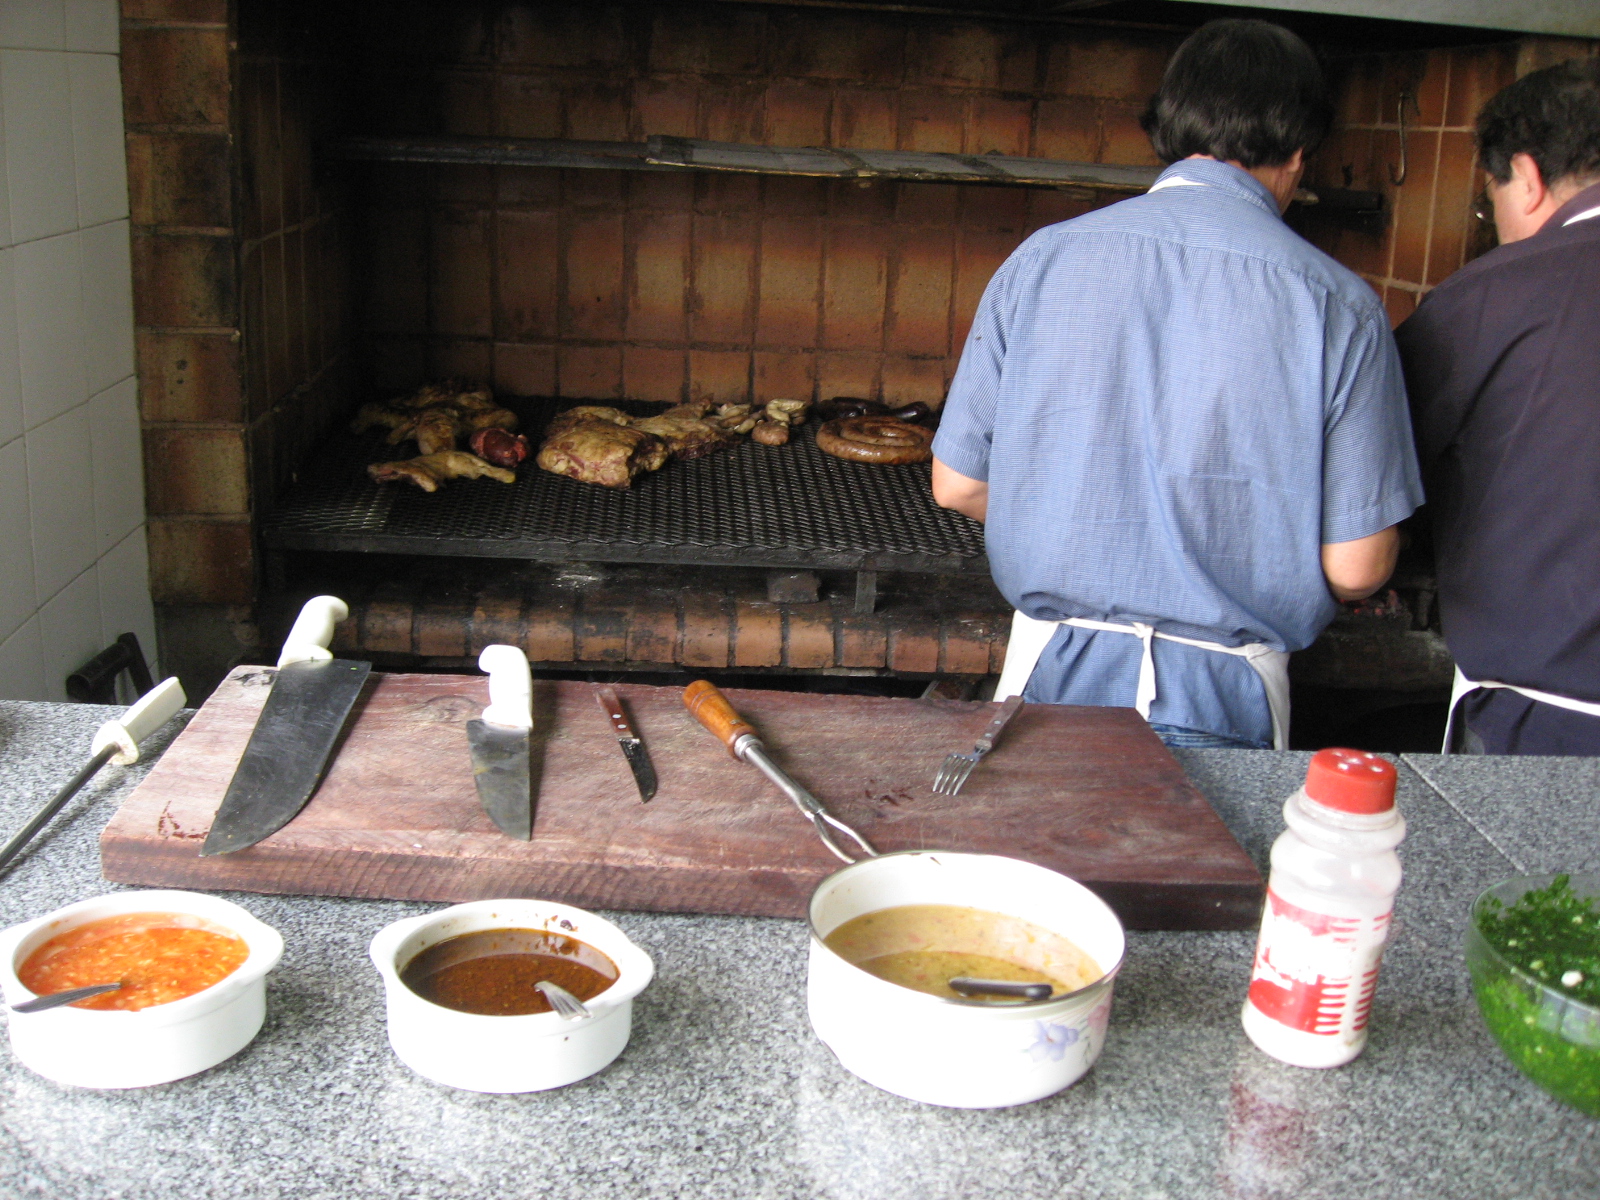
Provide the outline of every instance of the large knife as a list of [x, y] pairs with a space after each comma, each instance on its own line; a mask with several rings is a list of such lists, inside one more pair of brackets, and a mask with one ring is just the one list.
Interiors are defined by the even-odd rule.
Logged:
[[204, 856], [232, 852], [254, 845], [292, 820], [315, 792], [346, 719], [370, 673], [371, 663], [332, 658], [328, 648], [336, 624], [348, 615], [348, 605], [334, 596], [319, 596], [308, 601], [292, 627], [279, 658], [276, 678], [200, 853]]
[[597, 690], [596, 699], [607, 716], [618, 738], [620, 746], [633, 774], [642, 802], [648, 802], [657, 791], [657, 777], [643, 743], [629, 723], [614, 687], [606, 686]]
[[502, 644], [487, 646], [479, 657], [479, 667], [489, 675], [490, 703], [480, 718], [466, 722], [475, 783], [481, 804], [496, 826], [511, 838], [531, 839], [533, 810], [530, 758], [531, 728], [531, 672], [523, 650]]

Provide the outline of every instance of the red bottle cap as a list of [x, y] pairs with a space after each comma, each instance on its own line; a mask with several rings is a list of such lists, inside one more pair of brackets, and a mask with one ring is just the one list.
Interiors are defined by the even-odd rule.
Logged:
[[1393, 809], [1397, 777], [1395, 766], [1376, 754], [1347, 748], [1328, 748], [1316, 752], [1309, 766], [1304, 790], [1308, 798], [1326, 807], [1354, 814], [1375, 814]]

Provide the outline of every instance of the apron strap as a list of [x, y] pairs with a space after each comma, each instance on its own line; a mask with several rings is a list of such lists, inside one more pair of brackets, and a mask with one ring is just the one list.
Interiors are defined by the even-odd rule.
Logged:
[[1444, 739], [1441, 755], [1452, 755], [1455, 730], [1455, 723], [1460, 701], [1466, 694], [1479, 689], [1507, 689], [1537, 702], [1600, 718], [1600, 703], [1581, 700], [1557, 694], [1491, 680], [1477, 681], [1469, 679], [1456, 665]]
[[1014, 610], [1010, 642], [994, 700], [1001, 701], [1023, 692], [1039, 658], [1059, 625], [1139, 636], [1142, 648], [1134, 708], [1148, 722], [1150, 710], [1158, 695], [1152, 644], [1157, 638], [1244, 658], [1263, 683], [1272, 719], [1274, 749], [1287, 750], [1290, 708], [1287, 654], [1260, 643], [1232, 646], [1164, 633], [1143, 622], [1116, 623], [1097, 621], [1086, 618], [1070, 618], [1059, 622], [1041, 621]]

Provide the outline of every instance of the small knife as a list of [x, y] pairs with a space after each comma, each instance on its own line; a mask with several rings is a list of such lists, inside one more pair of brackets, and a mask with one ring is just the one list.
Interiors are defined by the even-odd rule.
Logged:
[[328, 649], [336, 624], [348, 615], [347, 605], [335, 596], [317, 596], [306, 603], [290, 631], [278, 661], [278, 672], [200, 853], [204, 857], [249, 848], [287, 824], [303, 809], [317, 788], [345, 722], [370, 673], [371, 663], [333, 658]]
[[642, 802], [649, 802], [657, 791], [657, 778], [644, 744], [629, 724], [614, 687], [606, 686], [596, 690], [597, 702], [606, 714], [618, 738], [621, 749], [632, 771]]
[[524, 652], [516, 647], [501, 644], [488, 646], [479, 657], [479, 667], [489, 675], [490, 705], [483, 710], [481, 719], [469, 720], [465, 725], [472, 757], [474, 780], [482, 806], [498, 828], [508, 836], [523, 840], [531, 840], [533, 811], [530, 760], [531, 726], [531, 672]]

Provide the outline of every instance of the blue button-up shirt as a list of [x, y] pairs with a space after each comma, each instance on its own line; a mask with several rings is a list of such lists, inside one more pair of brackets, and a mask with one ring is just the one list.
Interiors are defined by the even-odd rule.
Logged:
[[[988, 482], [987, 547], [995, 582], [1008, 601], [1031, 618], [1142, 621], [1168, 633], [1232, 645], [1257, 642], [1291, 652], [1309, 645], [1337, 612], [1321, 569], [1320, 546], [1373, 535], [1409, 515], [1422, 500], [1399, 364], [1383, 307], [1362, 280], [1286, 228], [1268, 189], [1243, 170], [1211, 160], [1183, 160], [1169, 167], [1152, 192], [1041, 230], [1028, 238], [995, 274], [983, 296], [947, 401], [933, 452], [959, 474]], [[1154, 647], [1158, 694], [1150, 720], [1269, 745], [1272, 725], [1263, 686], [1246, 660], [1158, 639]], [[1038, 702], [1132, 706], [1142, 647], [1136, 637], [1062, 626], [1044, 652], [1024, 695]]]

